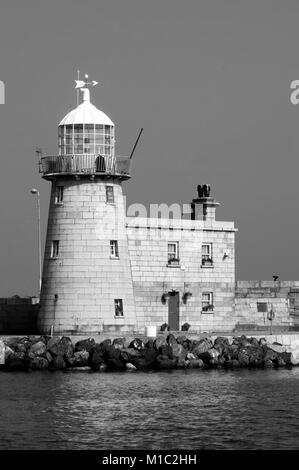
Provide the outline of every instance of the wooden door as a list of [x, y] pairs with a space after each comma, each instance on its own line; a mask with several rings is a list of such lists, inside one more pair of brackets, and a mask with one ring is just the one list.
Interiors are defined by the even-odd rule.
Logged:
[[168, 323], [171, 331], [172, 330], [179, 331], [179, 292], [174, 292], [176, 293], [170, 295], [169, 297], [168, 306]]

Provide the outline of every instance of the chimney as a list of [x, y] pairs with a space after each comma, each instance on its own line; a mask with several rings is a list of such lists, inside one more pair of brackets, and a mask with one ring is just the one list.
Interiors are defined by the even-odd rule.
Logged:
[[191, 207], [192, 210], [191, 215], [191, 220], [215, 221], [216, 208], [219, 204], [214, 198], [210, 197], [210, 185], [205, 184], [197, 186], [198, 197], [192, 200]]

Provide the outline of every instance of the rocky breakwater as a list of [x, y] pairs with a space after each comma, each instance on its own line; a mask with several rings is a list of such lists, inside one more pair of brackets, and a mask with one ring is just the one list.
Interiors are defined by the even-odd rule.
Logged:
[[247, 367], [252, 368], [263, 368], [291, 367], [299, 364], [297, 359], [286, 347], [278, 343], [269, 343], [263, 338], [234, 337], [231, 341], [225, 337], [217, 337], [214, 341], [208, 336], [196, 340], [183, 336], [176, 337], [171, 334], [167, 336], [161, 335], [154, 339], [148, 339], [144, 340], [137, 338], [130, 342], [126, 338], [108, 339], [97, 344], [93, 338], [81, 340], [74, 344], [69, 337], [28, 336], [20, 338], [7, 338], [0, 340], [3, 358], [0, 370], [8, 371], [21, 370], [80, 370], [97, 371], [154, 370], [187, 368], [194, 369]]

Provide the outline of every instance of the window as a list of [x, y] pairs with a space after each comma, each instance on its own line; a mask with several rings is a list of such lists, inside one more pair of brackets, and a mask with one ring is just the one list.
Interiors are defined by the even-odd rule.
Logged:
[[63, 195], [64, 187], [62, 186], [56, 186], [55, 193], [55, 204], [62, 204], [63, 202]]
[[168, 265], [179, 265], [179, 242], [169, 242], [168, 245]]
[[52, 241], [51, 252], [51, 258], [57, 258], [59, 254], [59, 240], [54, 240]]
[[213, 264], [212, 251], [212, 244], [210, 243], [206, 243], [202, 244], [202, 266], [206, 266], [205, 267], [214, 265]]
[[268, 306], [267, 302], [257, 302], [257, 311], [260, 312], [267, 312], [268, 310]]
[[118, 246], [118, 242], [115, 240], [111, 240], [110, 243], [110, 256], [114, 258], [118, 258], [119, 257]]
[[123, 300], [121, 299], [114, 299], [115, 315], [117, 317], [122, 317], [124, 316], [123, 309]]
[[114, 190], [113, 186], [106, 186], [106, 202], [109, 203], [114, 203]]
[[207, 313], [213, 313], [214, 306], [213, 303], [213, 293], [211, 292], [203, 292], [202, 295], [202, 312]]

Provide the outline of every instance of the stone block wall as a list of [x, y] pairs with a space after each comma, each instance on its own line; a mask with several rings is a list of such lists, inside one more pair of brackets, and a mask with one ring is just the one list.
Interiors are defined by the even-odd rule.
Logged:
[[[120, 331], [125, 331], [135, 325], [135, 309], [130, 265], [125, 228], [123, 193], [120, 180], [115, 178], [105, 179], [97, 176], [93, 181], [87, 176], [77, 180], [73, 177], [59, 178], [52, 185], [44, 260], [41, 300], [41, 306], [38, 325], [41, 332], [48, 333], [53, 324], [55, 333], [97, 332], [114, 328]], [[114, 299], [123, 299], [124, 317], [115, 315]], [[118, 240], [119, 258], [112, 258], [110, 252], [110, 240]], [[56, 184], [64, 187], [63, 203], [59, 204], [55, 202]], [[106, 185], [114, 187], [114, 203], [106, 203]], [[52, 240], [59, 240], [59, 253], [57, 257], [51, 257]]]
[[[268, 281], [237, 281], [235, 295], [235, 320], [237, 328], [256, 327], [266, 328], [270, 327], [271, 322], [267, 317], [267, 312], [263, 311], [259, 311], [258, 304], [267, 304], [267, 311], [274, 310], [275, 316], [272, 322], [273, 327], [283, 327], [287, 328], [299, 325], [299, 310], [293, 309], [290, 303], [290, 299], [294, 290], [299, 289], [299, 281], [284, 281], [280, 282]], [[261, 310], [264, 308], [261, 305]]]
[[[227, 222], [210, 222], [199, 221], [159, 219], [127, 218], [127, 235], [133, 281], [136, 311], [137, 328], [140, 332], [146, 325], [155, 325], [159, 327], [162, 323], [168, 323], [168, 301], [163, 302], [162, 295], [174, 290], [180, 293], [180, 328], [186, 321], [191, 325], [191, 329], [201, 331], [230, 331], [234, 323], [233, 317], [235, 280], [235, 260], [234, 245], [235, 231], [233, 223]], [[179, 266], [168, 266], [168, 244], [171, 240], [179, 243]], [[213, 267], [203, 267], [201, 262], [202, 248], [202, 243], [212, 243]], [[214, 313], [202, 313], [202, 292], [213, 292]], [[183, 298], [186, 292], [192, 293], [191, 297]], [[229, 256], [225, 257], [224, 252], [229, 252]]]

